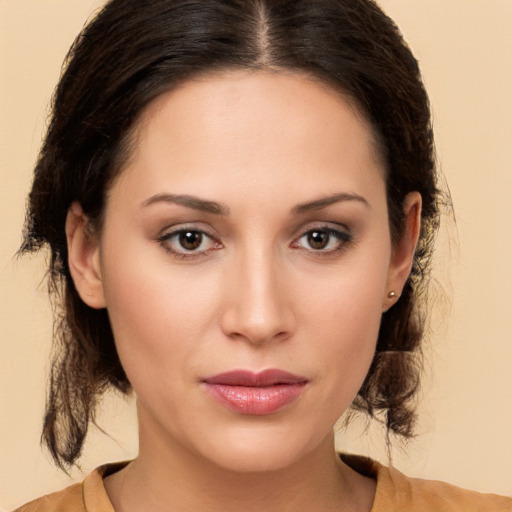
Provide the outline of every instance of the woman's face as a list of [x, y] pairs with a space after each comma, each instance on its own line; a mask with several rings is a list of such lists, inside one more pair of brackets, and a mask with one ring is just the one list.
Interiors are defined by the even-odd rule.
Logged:
[[261, 72], [236, 72], [190, 81], [157, 99], [146, 110], [138, 128], [133, 155], [109, 192], [102, 232], [92, 259], [102, 296], [101, 301], [108, 309], [120, 358], [138, 399], [141, 451], [173, 448], [227, 468], [245, 471], [282, 468], [332, 441], [332, 426], [350, 404], [366, 376], [374, 352], [382, 311], [392, 305], [386, 295], [396, 284], [396, 271], [389, 232], [383, 167], [377, 155], [368, 124], [348, 102], [324, 86], [299, 75]]

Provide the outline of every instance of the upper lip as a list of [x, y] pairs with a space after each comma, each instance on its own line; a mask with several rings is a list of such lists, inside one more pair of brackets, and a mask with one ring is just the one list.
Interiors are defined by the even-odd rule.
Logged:
[[309, 380], [301, 376], [295, 375], [289, 372], [277, 369], [270, 369], [259, 372], [255, 372], [248, 370], [234, 370], [222, 373], [203, 379], [203, 381], [209, 384], [253, 387], [262, 387], [283, 384], [294, 384], [305, 383]]

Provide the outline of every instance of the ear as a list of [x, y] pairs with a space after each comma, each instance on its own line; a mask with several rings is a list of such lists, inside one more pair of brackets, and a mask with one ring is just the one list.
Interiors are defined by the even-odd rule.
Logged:
[[420, 233], [421, 225], [421, 214], [422, 200], [419, 192], [411, 192], [406, 197], [404, 201], [404, 229], [400, 239], [393, 248], [388, 273], [386, 290], [386, 294], [383, 300], [383, 311], [387, 311], [399, 298], [406, 281], [410, 274], [412, 267], [414, 256]]
[[91, 232], [88, 219], [79, 203], [74, 202], [68, 210], [65, 227], [66, 231], [69, 269], [76, 288], [82, 300], [89, 306], [96, 309], [104, 308], [106, 304], [104, 296], [100, 265], [100, 253], [98, 236]]

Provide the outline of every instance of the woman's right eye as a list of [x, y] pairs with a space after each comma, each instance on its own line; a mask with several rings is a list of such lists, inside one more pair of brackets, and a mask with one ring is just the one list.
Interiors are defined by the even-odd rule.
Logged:
[[194, 257], [202, 255], [212, 250], [219, 249], [222, 245], [205, 232], [197, 229], [181, 229], [166, 233], [159, 237], [158, 240], [163, 246], [165, 250], [181, 258]]

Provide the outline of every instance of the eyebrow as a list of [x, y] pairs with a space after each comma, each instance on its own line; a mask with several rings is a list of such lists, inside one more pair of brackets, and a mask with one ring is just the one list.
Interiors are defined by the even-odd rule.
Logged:
[[340, 202], [351, 201], [356, 201], [364, 204], [367, 208], [371, 209], [369, 202], [363, 197], [357, 194], [349, 193], [338, 193], [306, 203], [299, 204], [292, 209], [292, 214], [299, 215], [312, 211], [319, 210]]
[[[142, 207], [147, 207], [160, 202], [176, 204], [196, 210], [223, 216], [228, 216], [230, 212], [229, 207], [220, 203], [214, 201], [202, 199], [195, 196], [187, 195], [162, 193], [154, 195], [142, 203]], [[312, 211], [319, 210], [340, 202], [351, 201], [356, 201], [365, 205], [366, 207], [371, 208], [367, 200], [363, 197], [357, 194], [349, 193], [339, 193], [326, 197], [309, 202], [299, 204], [292, 208], [291, 213], [294, 215], [300, 215]]]
[[142, 207], [147, 207], [156, 203], [170, 203], [179, 205], [204, 212], [225, 216], [229, 215], [229, 208], [223, 204], [208, 200], [201, 199], [197, 197], [188, 195], [183, 195], [169, 194], [163, 193], [165, 194], [158, 194], [151, 197], [142, 203]]

